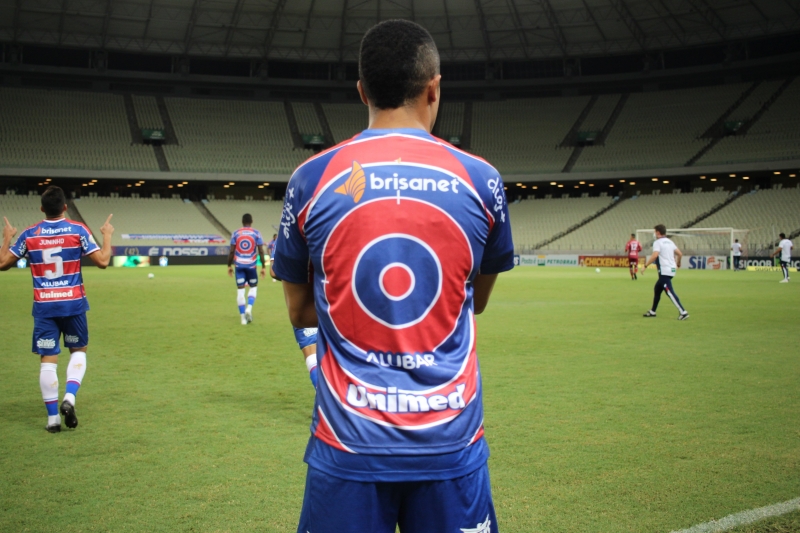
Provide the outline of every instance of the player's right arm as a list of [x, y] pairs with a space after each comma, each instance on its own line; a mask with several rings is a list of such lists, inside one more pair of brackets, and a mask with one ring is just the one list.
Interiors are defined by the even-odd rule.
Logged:
[[5, 271], [10, 269], [15, 264], [18, 259], [10, 250], [12, 240], [16, 234], [17, 230], [16, 228], [12, 226], [6, 217], [4, 217], [3, 237], [2, 244], [0, 247], [0, 271]]
[[498, 275], [496, 274], [478, 274], [475, 278], [473, 284], [473, 296], [474, 312], [476, 315], [482, 313], [488, 304], [494, 286]]
[[103, 243], [101, 249], [89, 253], [88, 257], [97, 267], [103, 269], [107, 268], [111, 258], [111, 247], [112, 235], [114, 231], [114, 227], [109, 223], [113, 215], [110, 214], [100, 230], [103, 237]]
[[233, 269], [232, 265], [234, 260], [235, 251], [236, 249], [235, 244], [231, 244], [228, 257], [227, 266], [228, 273], [229, 277], [233, 277]]
[[680, 249], [676, 247], [674, 253], [675, 258], [676, 262], [676, 267], [680, 269], [682, 257], [683, 255]]
[[289, 315], [290, 321], [295, 328], [310, 328], [318, 326], [318, 319], [314, 302], [314, 296], [313, 283], [293, 283], [283, 280], [283, 286], [285, 299]]

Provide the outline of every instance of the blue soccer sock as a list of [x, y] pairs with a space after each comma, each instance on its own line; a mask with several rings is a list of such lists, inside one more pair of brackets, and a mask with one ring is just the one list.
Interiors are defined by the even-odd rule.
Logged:
[[76, 396], [81, 385], [86, 369], [86, 353], [81, 351], [71, 353], [70, 361], [67, 370], [67, 375], [66, 392], [63, 399], [74, 406], [76, 401]]
[[306, 366], [309, 372], [310, 378], [315, 389], [317, 386], [318, 379], [317, 372], [318, 374], [317, 362], [317, 358], [316, 354], [309, 354], [305, 359]]
[[40, 386], [43, 399], [47, 410], [48, 418], [48, 426], [59, 425], [61, 421], [58, 409], [58, 389], [59, 385], [57, 373], [57, 363], [41, 363], [40, 368]]
[[240, 315], [243, 315], [245, 312], [245, 290], [246, 289], [242, 288], [237, 290], [237, 302]]

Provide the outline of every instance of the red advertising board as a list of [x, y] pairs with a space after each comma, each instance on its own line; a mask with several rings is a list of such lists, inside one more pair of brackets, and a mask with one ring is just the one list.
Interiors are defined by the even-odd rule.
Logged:
[[[612, 268], [610, 267], [628, 268], [630, 263], [628, 256], [579, 256], [579, 266], [592, 267], [592, 268], [601, 267]], [[639, 258], [640, 265], [643, 264], [643, 258]]]

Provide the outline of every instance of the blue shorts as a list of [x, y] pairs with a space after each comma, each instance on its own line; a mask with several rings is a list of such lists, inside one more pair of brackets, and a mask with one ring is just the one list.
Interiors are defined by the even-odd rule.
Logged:
[[498, 533], [498, 528], [491, 493], [488, 468], [486, 464], [471, 473], [459, 478], [441, 481], [407, 482], [358, 482], [339, 479], [309, 466], [308, 470], [303, 504], [297, 533], [395, 533], [397, 523], [403, 533], [459, 532], [470, 533]]
[[80, 314], [66, 317], [50, 317], [46, 318], [34, 317], [34, 326], [32, 344], [32, 352], [44, 356], [58, 355], [61, 351], [60, 346], [60, 338], [63, 333], [64, 345], [68, 348], [80, 348], [88, 345], [89, 339], [87, 320], [85, 312]]
[[293, 328], [295, 337], [298, 344], [301, 350], [304, 348], [317, 343], [317, 334], [318, 328]]
[[256, 287], [258, 283], [258, 275], [256, 266], [250, 267], [237, 267], [235, 269], [235, 279], [238, 288], [244, 288], [245, 284], [247, 284], [251, 287]]

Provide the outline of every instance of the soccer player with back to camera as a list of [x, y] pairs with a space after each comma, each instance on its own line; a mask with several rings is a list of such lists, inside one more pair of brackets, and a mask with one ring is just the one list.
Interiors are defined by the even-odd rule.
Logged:
[[641, 243], [636, 238], [635, 234], [630, 235], [630, 240], [626, 243], [625, 250], [628, 254], [630, 275], [632, 280], [637, 280], [639, 256], [639, 252], [643, 250]]
[[498, 532], [487, 467], [488, 448], [484, 438], [481, 377], [476, 352], [476, 323], [474, 317], [485, 309], [498, 273], [513, 269], [513, 246], [502, 179], [491, 165], [430, 135], [440, 103], [439, 55], [433, 39], [425, 29], [410, 21], [388, 20], [369, 29], [361, 40], [358, 91], [369, 110], [369, 129], [306, 162], [295, 171], [288, 185], [273, 269], [282, 282], [291, 321], [298, 328], [319, 326], [317, 342], [319, 370], [311, 432], [305, 456], [308, 466], [305, 495], [297, 533], [394, 533], [398, 524], [403, 533]]
[[[251, 214], [244, 214], [242, 218], [243, 227], [237, 230], [232, 234], [228, 259], [228, 275], [234, 278], [234, 262], [235, 264], [235, 278], [237, 286], [237, 303], [241, 319], [241, 324], [246, 325], [252, 321], [252, 309], [257, 296], [258, 277], [256, 256], [258, 255], [262, 265], [261, 274], [262, 279], [266, 276], [266, 266], [264, 254], [264, 244], [261, 232], [251, 227], [253, 220]], [[245, 300], [245, 285], [250, 286]]]
[[735, 242], [731, 245], [731, 250], [733, 254], [733, 270], [736, 271], [740, 269], [741, 260], [742, 252], [742, 246], [738, 239], [735, 239]]
[[[83, 285], [80, 260], [87, 255], [95, 265], [102, 269], [108, 266], [111, 256], [111, 237], [114, 231], [110, 214], [100, 229], [103, 239], [102, 248], [98, 246], [88, 228], [82, 224], [65, 218], [67, 207], [63, 189], [50, 185], [41, 196], [41, 209], [47, 218], [23, 231], [12, 247], [11, 242], [17, 231], [4, 216], [3, 241], [0, 250], [0, 271], [8, 270], [19, 259], [27, 256], [30, 262], [34, 288], [33, 318], [34, 322], [32, 351], [40, 356], [40, 386], [48, 417], [46, 429], [53, 434], [61, 431], [61, 414], [68, 428], [76, 428], [78, 424], [75, 408], [77, 394], [85, 374], [87, 363], [86, 353], [89, 340], [86, 312], [90, 309]], [[66, 374], [66, 391], [59, 410], [58, 404], [59, 390], [57, 367], [61, 336], [70, 352], [70, 359]]]
[[776, 250], [770, 255], [773, 258], [779, 255], [781, 256], [780, 260], [781, 268], [784, 277], [779, 283], [788, 283], [790, 279], [789, 272], [789, 267], [791, 260], [791, 255], [793, 247], [793, 244], [791, 240], [787, 239], [785, 233], [780, 233], [780, 237], [781, 239]]
[[651, 309], [642, 316], [647, 317], [656, 317], [656, 312], [662, 292], [666, 292], [669, 298], [679, 311], [678, 320], [686, 320], [690, 315], [683, 307], [672, 285], [672, 281], [681, 263], [682, 253], [674, 243], [666, 235], [666, 225], [660, 224], [654, 227], [656, 240], [653, 245], [653, 254], [646, 260], [643, 270], [643, 275], [650, 264], [655, 264], [660, 274], [654, 288], [654, 299]]

